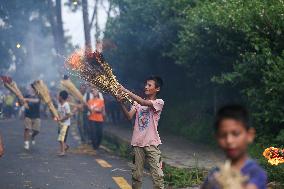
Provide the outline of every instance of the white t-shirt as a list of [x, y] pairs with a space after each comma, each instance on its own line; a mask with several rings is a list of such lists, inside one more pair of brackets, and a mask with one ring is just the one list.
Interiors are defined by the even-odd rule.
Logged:
[[[70, 106], [68, 102], [66, 102], [63, 104], [59, 103], [58, 106], [58, 111], [60, 118], [62, 118], [66, 117], [66, 115], [71, 113]], [[72, 125], [71, 124], [71, 119], [69, 118], [67, 119], [66, 120], [61, 123], [68, 126]]]

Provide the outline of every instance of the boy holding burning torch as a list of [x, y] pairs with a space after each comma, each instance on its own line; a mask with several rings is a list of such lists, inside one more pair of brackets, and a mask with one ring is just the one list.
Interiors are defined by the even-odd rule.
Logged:
[[216, 138], [218, 143], [221, 148], [225, 153], [227, 158], [231, 163], [231, 170], [241, 174], [244, 178], [244, 181], [240, 180], [236, 180], [236, 177], [230, 177], [228, 180], [223, 177], [228, 177], [230, 173], [224, 174], [225, 173], [220, 173], [220, 169], [218, 168], [213, 169], [209, 174], [205, 182], [201, 188], [204, 189], [218, 189], [222, 188], [247, 189], [266, 189], [267, 180], [267, 176], [265, 172], [254, 160], [250, 159], [247, 150], [249, 145], [253, 142], [255, 135], [255, 129], [250, 126], [249, 122], [249, 118], [247, 110], [243, 107], [239, 105], [229, 105], [220, 109], [217, 114], [215, 124], [214, 123]]
[[[164, 184], [161, 157], [161, 151], [159, 150], [159, 146], [161, 142], [158, 131], [158, 122], [165, 102], [161, 99], [157, 99], [157, 95], [160, 91], [163, 84], [162, 78], [156, 76], [152, 76], [147, 78], [145, 82], [144, 93], [145, 91], [146, 98], [144, 99], [134, 94], [128, 90], [121, 86], [121, 90], [129, 94], [129, 96], [136, 102], [131, 108], [129, 112], [127, 108], [123, 103], [120, 103], [122, 107], [123, 111], [128, 119], [131, 120], [135, 116], [135, 121], [133, 130], [133, 134], [131, 144], [133, 148], [134, 155], [133, 159], [134, 167], [132, 171], [132, 189], [140, 189], [142, 186], [142, 182], [144, 166], [145, 161], [149, 162], [150, 168], [151, 173], [154, 184], [153, 188], [158, 189], [164, 189]], [[117, 101], [122, 102], [122, 98], [120, 96]]]

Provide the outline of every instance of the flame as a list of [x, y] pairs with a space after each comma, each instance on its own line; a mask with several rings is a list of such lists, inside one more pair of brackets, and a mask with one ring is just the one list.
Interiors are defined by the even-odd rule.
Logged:
[[277, 165], [283, 163], [284, 163], [284, 149], [281, 149], [273, 147], [269, 147], [264, 150], [263, 155], [267, 160], [268, 158], [268, 162], [272, 165]]
[[80, 50], [77, 50], [79, 51], [75, 51], [73, 54], [72, 53], [69, 57], [66, 62], [67, 66], [71, 68], [72, 70], [76, 70], [80, 68], [83, 64], [83, 60], [82, 62], [84, 55], [83, 57], [84, 53]]

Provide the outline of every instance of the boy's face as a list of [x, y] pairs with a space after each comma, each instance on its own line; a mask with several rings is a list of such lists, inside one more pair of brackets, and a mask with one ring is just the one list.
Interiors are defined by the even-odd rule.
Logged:
[[59, 102], [63, 102], [63, 100], [61, 96], [59, 94], [58, 96], [58, 100]]
[[153, 80], [148, 80], [145, 85], [144, 90], [145, 94], [148, 96], [155, 94], [156, 94], [160, 91], [160, 87], [156, 87], [155, 81]]
[[246, 154], [248, 144], [252, 143], [255, 136], [255, 134], [254, 129], [251, 129], [247, 130], [245, 126], [244, 126], [242, 122], [232, 119], [225, 119], [220, 122], [220, 124], [217, 133], [217, 140], [219, 145], [225, 152], [228, 158], [232, 160], [237, 160]]
[[98, 97], [99, 95], [99, 93], [97, 89], [92, 89], [92, 95], [93, 93], [94, 97]]
[[86, 91], [86, 87], [82, 85], [80, 87], [80, 91], [83, 95]]

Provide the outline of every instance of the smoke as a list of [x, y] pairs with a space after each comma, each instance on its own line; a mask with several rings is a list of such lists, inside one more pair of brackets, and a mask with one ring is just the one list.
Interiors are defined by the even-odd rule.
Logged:
[[[18, 83], [26, 86], [36, 80], [41, 79], [45, 81], [49, 86], [59, 80], [60, 76], [59, 70], [63, 68], [64, 58], [61, 56], [56, 54], [54, 49], [53, 38], [51, 34], [39, 25], [31, 24], [27, 33], [24, 39], [22, 39], [23, 43], [20, 50], [24, 51], [25, 56], [24, 61], [20, 64], [16, 64], [15, 70], [13, 75], [13, 79]], [[60, 61], [54, 61], [58, 59]]]

